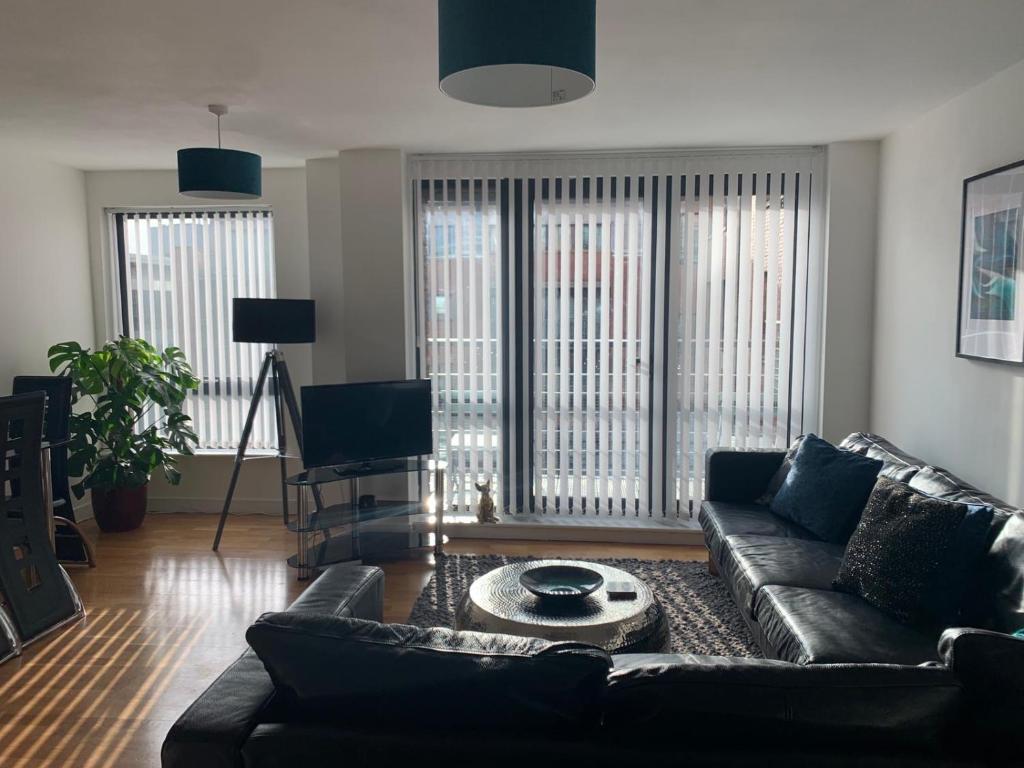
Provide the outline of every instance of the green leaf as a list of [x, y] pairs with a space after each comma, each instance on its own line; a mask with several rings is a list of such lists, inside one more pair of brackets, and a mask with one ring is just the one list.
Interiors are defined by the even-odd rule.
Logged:
[[179, 482], [180, 474], [175, 467], [175, 453], [191, 454], [198, 439], [191, 427], [191, 419], [181, 411], [182, 404], [199, 383], [181, 350], [173, 346], [159, 352], [145, 340], [122, 336], [93, 352], [72, 341], [53, 345], [48, 352], [51, 370], [69, 374], [73, 384], [72, 401], [79, 405], [91, 401], [92, 408], [77, 407], [71, 418], [71, 437], [69, 441], [69, 475], [82, 478], [74, 487], [79, 499], [86, 488], [138, 487], [147, 482], [152, 473], [162, 468], [170, 482]]
[[164, 474], [168, 483], [172, 485], [177, 485], [180, 483], [182, 475], [178, 470], [174, 469], [169, 466], [164, 466]]

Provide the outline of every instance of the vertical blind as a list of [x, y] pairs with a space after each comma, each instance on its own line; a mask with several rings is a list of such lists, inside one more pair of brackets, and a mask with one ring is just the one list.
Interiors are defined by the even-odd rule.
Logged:
[[650, 346], [649, 310], [651, 255], [649, 244], [651, 206], [644, 177], [625, 175], [586, 177], [562, 172], [547, 178], [526, 181], [534, 201], [529, 209], [533, 224], [533, 375], [532, 420], [533, 510], [570, 514], [635, 513], [647, 510], [648, 394], [641, 368]]
[[435, 394], [435, 452], [448, 461], [455, 507], [472, 510], [477, 496], [472, 484], [490, 479], [500, 506], [510, 513], [561, 516], [645, 518], [687, 518], [703, 493], [703, 456], [708, 447], [782, 447], [816, 420], [821, 275], [822, 161], [818, 150], [678, 155], [460, 158], [424, 157], [412, 159], [418, 372], [432, 380]]
[[491, 179], [462, 177], [430, 180], [415, 187], [421, 234], [418, 246], [418, 325], [421, 330], [420, 354], [424, 371], [432, 381], [434, 440], [434, 454], [448, 462], [449, 494], [455, 509], [472, 509], [477, 495], [475, 484], [490, 482], [495, 485], [500, 471], [501, 401], [500, 385], [502, 378], [498, 322], [501, 310], [501, 243], [498, 187]]
[[[180, 346], [201, 382], [198, 390], [188, 396], [183, 408], [192, 418], [201, 449], [234, 449], [238, 444], [258, 372], [269, 345], [232, 343], [231, 300], [236, 297], [269, 298], [276, 297], [273, 220], [270, 210], [195, 210], [109, 211], [112, 257], [110, 327], [133, 337], [143, 338], [161, 350], [169, 346]], [[250, 440], [251, 449], [276, 449], [276, 426], [270, 400], [263, 399]]]
[[664, 388], [666, 394], [667, 498], [654, 501], [679, 514], [691, 511], [702, 496], [705, 451], [718, 445], [736, 448], [782, 448], [815, 422], [817, 411], [817, 355], [820, 314], [822, 193], [824, 186], [817, 157], [792, 156], [752, 162], [748, 159], [681, 170], [669, 192], [668, 209], [677, 225], [668, 245], [667, 274], [670, 286], [667, 313], [670, 329], [667, 348]]

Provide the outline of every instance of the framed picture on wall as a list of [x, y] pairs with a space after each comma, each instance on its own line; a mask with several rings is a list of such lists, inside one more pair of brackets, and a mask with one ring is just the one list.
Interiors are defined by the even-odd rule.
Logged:
[[1024, 234], [1024, 160], [974, 176], [964, 181], [962, 211], [958, 319], [957, 357], [1024, 364], [1024, 261], [1021, 253]]

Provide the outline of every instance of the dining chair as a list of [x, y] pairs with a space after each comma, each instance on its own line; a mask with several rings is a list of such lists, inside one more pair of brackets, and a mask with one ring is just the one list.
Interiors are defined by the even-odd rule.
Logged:
[[77, 525], [73, 506], [68, 469], [68, 448], [67, 443], [70, 438], [70, 420], [72, 409], [72, 380], [69, 376], [46, 375], [20, 375], [13, 378], [13, 394], [17, 395], [32, 392], [44, 392], [46, 396], [43, 439], [49, 444], [50, 468], [54, 522], [54, 548], [59, 561], [66, 564], [95, 566], [95, 558], [92, 546]]
[[51, 545], [43, 487], [42, 468], [43, 420], [46, 395], [40, 391], [27, 394], [0, 398], [0, 584], [13, 625], [22, 644], [33, 641], [84, 614], [84, 609], [72, 582], [58, 562]]

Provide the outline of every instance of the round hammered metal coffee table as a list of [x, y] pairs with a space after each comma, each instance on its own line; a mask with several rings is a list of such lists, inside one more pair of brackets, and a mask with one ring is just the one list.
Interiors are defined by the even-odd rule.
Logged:
[[[627, 572], [601, 564], [579, 561], [546, 560], [519, 562], [495, 569], [475, 580], [461, 599], [455, 615], [455, 629], [541, 638], [556, 641], [577, 641], [599, 646], [610, 653], [665, 652], [669, 650], [669, 633], [668, 622], [660, 603], [646, 584]], [[590, 595], [577, 599], [554, 599], [537, 597], [520, 585], [519, 577], [522, 572], [541, 565], [577, 565], [597, 571], [604, 579], [604, 585]], [[624, 581], [632, 584], [637, 594], [633, 600], [612, 600], [608, 597], [607, 584], [615, 581]]]

